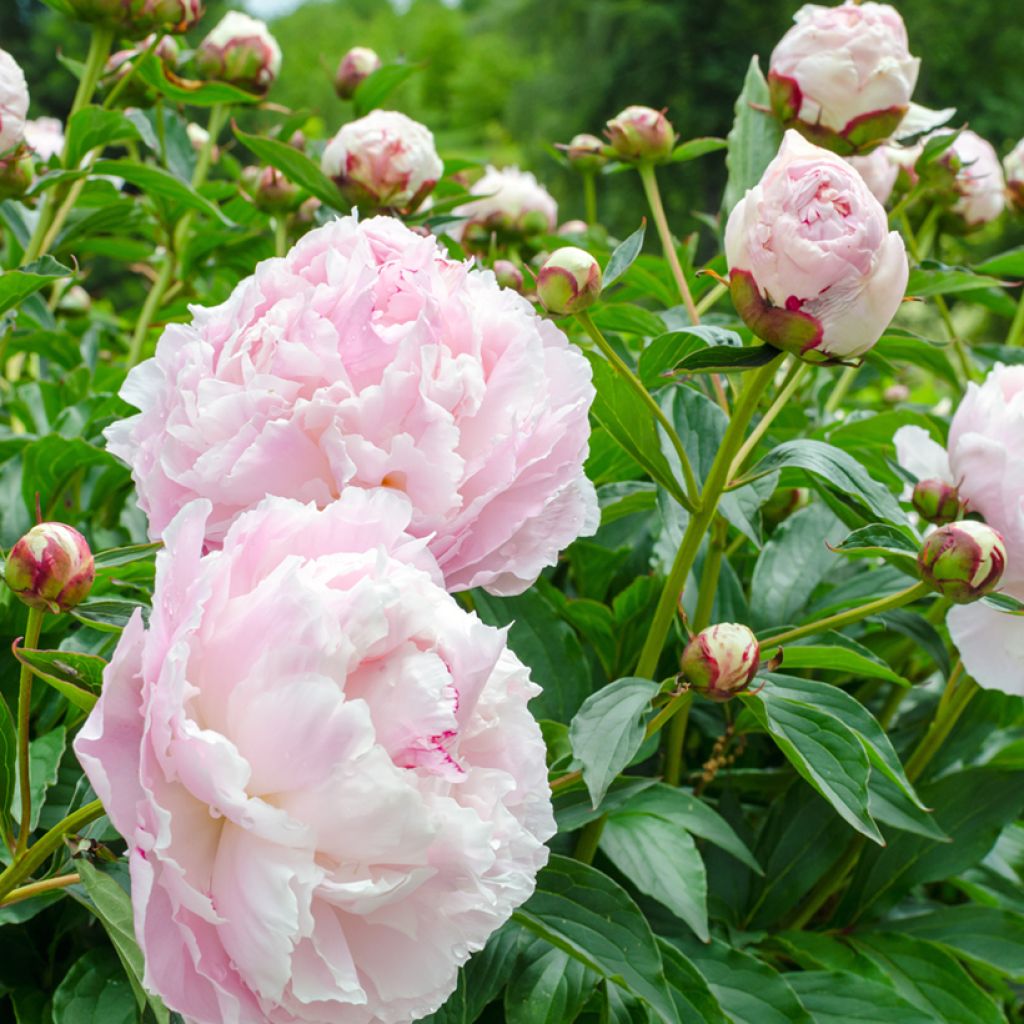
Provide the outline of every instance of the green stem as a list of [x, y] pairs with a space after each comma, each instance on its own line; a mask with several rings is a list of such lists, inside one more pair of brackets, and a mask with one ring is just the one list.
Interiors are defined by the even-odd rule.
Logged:
[[649, 739], [675, 718], [679, 714], [687, 715], [694, 698], [694, 691], [687, 689], [674, 695], [670, 701], [661, 708], [648, 724], [645, 733], [645, 739]]
[[22, 881], [33, 874], [61, 845], [65, 835], [73, 833], [103, 815], [104, 811], [102, 803], [96, 799], [65, 818], [47, 832], [20, 857], [7, 867], [0, 876], [0, 901]]
[[782, 927], [786, 930], [798, 930], [803, 928], [817, 913], [830, 897], [842, 887], [858, 859], [867, 841], [864, 835], [858, 834], [850, 842], [840, 856], [810, 891], [792, 915], [784, 921]]
[[760, 641], [761, 649], [767, 649], [814, 634], [842, 628], [872, 615], [904, 606], [933, 592], [931, 587], [923, 582], [919, 582], [904, 590], [896, 593], [796, 628], [771, 636]]
[[[18, 710], [18, 766], [21, 806], [19, 830], [14, 853], [16, 858], [26, 850], [31, 829], [31, 788], [29, 748], [32, 687], [33, 674], [28, 665], [22, 663], [20, 668]], [[37, 650], [45, 612], [37, 608], [29, 608], [25, 639], [25, 647]]]
[[1022, 282], [1020, 295], [1014, 316], [1005, 342], [1006, 346], [1011, 347], [1019, 345], [1024, 339], [1024, 282]]
[[860, 366], [849, 366], [844, 369], [826, 401], [823, 411], [827, 419], [831, 419], [845, 398], [853, 384], [860, 370]]
[[910, 781], [916, 781], [941, 747], [964, 711], [979, 689], [973, 680], [963, 675], [963, 665], [959, 661], [950, 676], [934, 717], [921, 741], [905, 765], [905, 772]]
[[598, 847], [607, 819], [607, 815], [603, 815], [588, 822], [581, 831], [573, 854], [574, 858], [588, 864], [592, 863]]
[[151, 54], [155, 51], [165, 37], [163, 32], [157, 31], [147, 49], [130, 62], [130, 66], [125, 73], [114, 85], [105, 99], [103, 105], [103, 109], [111, 109], [121, 94], [135, 75], [140, 64]]
[[654, 166], [648, 163], [641, 163], [637, 167], [659, 236], [663, 250], [668, 261], [682, 299], [692, 323], [699, 324], [700, 318], [679, 260], [677, 251], [670, 231], [657, 182]]
[[620, 377], [631, 386], [650, 411], [653, 417], [666, 433], [680, 463], [685, 482], [686, 496], [688, 500], [685, 506], [689, 511], [693, 511], [696, 505], [698, 488], [691, 464], [682, 441], [657, 402], [601, 333], [588, 312], [584, 311], [576, 314], [577, 319]]
[[696, 310], [700, 317], [716, 304], [718, 300], [728, 292], [727, 286], [721, 283], [717, 283], [696, 303]]
[[640, 656], [636, 675], [652, 679], [676, 613], [678, 601], [704, 536], [714, 518], [719, 500], [728, 479], [728, 473], [763, 389], [771, 380], [782, 354], [778, 358], [751, 373], [745, 382], [727, 429], [708, 475], [701, 497], [701, 507], [691, 517], [660, 597]]
[[71, 873], [33, 883], [14, 889], [0, 900], [0, 905], [9, 906], [29, 898], [72, 885], [77, 884], [82, 880], [78, 873]]
[[173, 251], [167, 250], [157, 276], [145, 300], [130, 341], [127, 359], [127, 365], [130, 370], [141, 360], [143, 347], [155, 314], [174, 275], [175, 261]]
[[288, 249], [288, 242], [287, 223], [285, 215], [279, 214], [274, 217], [275, 247], [275, 255], [282, 258], [286, 253]]
[[586, 172], [582, 174], [583, 181], [583, 185], [585, 216], [588, 225], [593, 225], [597, 223], [597, 211], [596, 184], [594, 172]]
[[796, 360], [790, 370], [778, 395], [766, 411], [737, 454], [730, 469], [729, 476], [731, 480], [740, 473], [745, 462], [779, 413], [786, 405], [809, 369], [809, 364]]

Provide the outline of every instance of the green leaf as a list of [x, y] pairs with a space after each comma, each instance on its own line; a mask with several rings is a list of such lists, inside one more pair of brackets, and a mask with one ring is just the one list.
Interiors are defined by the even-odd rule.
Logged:
[[148, 610], [146, 606], [136, 601], [119, 598], [104, 598], [89, 598], [71, 610], [70, 614], [76, 619], [84, 624], [102, 632], [120, 633], [136, 610], [141, 608], [145, 616]]
[[[58, 727], [30, 742], [29, 747], [29, 770], [31, 805], [29, 823], [31, 831], [37, 827], [47, 792], [57, 781], [60, 762], [66, 747], [66, 730], [62, 727]], [[20, 788], [16, 787], [12, 797], [11, 810], [12, 817], [20, 822], [21, 818], [21, 799]]]
[[424, 65], [393, 63], [380, 67], [361, 82], [356, 89], [353, 98], [356, 115], [360, 117], [381, 106], [385, 99], [398, 87], [423, 68]]
[[660, 937], [658, 943], [673, 998], [675, 1002], [681, 1024], [729, 1024], [703, 976], [692, 962], [675, 946]]
[[264, 96], [247, 92], [226, 82], [189, 80], [178, 76], [152, 53], [138, 63], [136, 72], [143, 81], [174, 102], [206, 107], [223, 103], [232, 104], [251, 104], [260, 102]]
[[665, 1024], [678, 1024], [679, 1018], [665, 975], [660, 951], [646, 919], [627, 893], [614, 881], [590, 866], [558, 855], [552, 855], [548, 864], [538, 875], [536, 891], [529, 901], [514, 914], [514, 920], [565, 952], [607, 980], [646, 1002]]
[[665, 324], [656, 314], [641, 306], [631, 303], [609, 303], [596, 306], [591, 314], [595, 323], [603, 333], [632, 334], [648, 337], [658, 336], [664, 332]]
[[760, 67], [758, 57], [753, 56], [749, 65], [742, 90], [735, 104], [735, 117], [727, 139], [728, 149], [726, 160], [728, 179], [723, 198], [722, 209], [722, 223], [748, 189], [757, 184], [768, 164], [776, 154], [782, 139], [781, 127], [769, 111], [770, 101], [768, 86]]
[[921, 367], [942, 379], [952, 387], [958, 388], [959, 384], [956, 370], [947, 355], [948, 345], [937, 344], [904, 332], [889, 330], [870, 351], [867, 356], [868, 362], [881, 363], [896, 367], [909, 363]]
[[883, 524], [871, 524], [854, 531], [831, 549], [839, 554], [860, 556], [867, 555], [892, 555], [899, 559], [916, 559], [920, 548], [920, 542], [913, 538], [908, 530]]
[[922, 266], [915, 268], [911, 271], [906, 290], [907, 295], [924, 298], [933, 296], [982, 290], [994, 287], [1000, 287], [1006, 283], [994, 277], [976, 273], [968, 268], [952, 268], [927, 260]]
[[877, 843], [882, 843], [882, 835], [870, 816], [868, 804], [869, 759], [861, 741], [845, 724], [814, 706], [784, 699], [775, 699], [767, 686], [760, 694], [740, 697], [761, 723], [799, 774], [826, 799], [851, 826]]
[[593, 371], [596, 394], [592, 407], [592, 414], [625, 451], [638, 463], [681, 504], [686, 497], [673, 475], [670, 465], [661, 451], [657, 429], [648, 407], [628, 383], [621, 379], [604, 359], [594, 353], [587, 353]]
[[999, 277], [1024, 278], [1024, 246], [1020, 246], [985, 260], [977, 266], [978, 272]]
[[664, 905], [689, 926], [703, 942], [709, 939], [707, 908], [707, 882], [704, 864], [691, 836], [676, 823], [652, 814], [635, 813], [628, 807], [609, 816], [600, 837], [600, 848], [623, 876], [641, 891]]
[[135, 1024], [138, 1019], [137, 1010], [131, 987], [117, 958], [109, 948], [91, 949], [74, 963], [55, 991], [53, 998], [53, 1024]]
[[167, 200], [209, 215], [224, 224], [231, 223], [218, 207], [202, 196], [189, 185], [174, 175], [155, 166], [126, 160], [99, 160], [92, 167], [92, 175], [115, 175], [134, 185], [151, 197]]
[[645, 738], [645, 718], [652, 699], [659, 692], [659, 685], [653, 681], [632, 677], [617, 680], [588, 697], [570, 723], [570, 740], [574, 754], [582, 765], [582, 776], [591, 797], [593, 808], [599, 806], [610, 784], [629, 763], [640, 748]]
[[687, 939], [672, 939], [673, 943], [679, 947], [705, 978], [712, 993], [733, 1024], [814, 1024], [783, 976], [754, 956], [731, 947], [716, 938], [706, 945]]
[[786, 980], [817, 1024], [915, 1024], [935, 1024], [935, 1019], [905, 1000], [888, 986], [852, 973], [827, 971], [805, 971], [785, 975]]
[[601, 521], [602, 527], [631, 515], [652, 511], [656, 508], [656, 486], [648, 481], [624, 481], [602, 485], [596, 489], [601, 512]]
[[898, 927], [902, 933], [939, 944], [955, 955], [992, 968], [1016, 981], [1024, 977], [1024, 915], [994, 907], [966, 904], [943, 906], [927, 913], [899, 920]]
[[13, 652], [18, 661], [29, 666], [35, 676], [54, 688], [73, 704], [88, 713], [96, 703], [102, 684], [102, 676], [106, 661], [98, 656], [71, 652], [16, 648]]
[[71, 276], [73, 271], [49, 256], [45, 256], [19, 269], [0, 272], [0, 314], [15, 307], [31, 295], [58, 279]]
[[86, 858], [77, 861], [77, 869], [90, 901], [89, 907], [103, 925], [127, 974], [139, 1008], [148, 1004], [158, 1024], [170, 1024], [170, 1014], [158, 996], [147, 994], [142, 985], [144, 970], [143, 955], [135, 939], [131, 902], [128, 894], [112, 877], [96, 868]]
[[515, 597], [498, 598], [481, 591], [474, 591], [474, 607], [483, 621], [496, 627], [509, 627], [508, 642], [511, 649], [530, 668], [532, 677], [544, 691], [530, 702], [530, 710], [536, 718], [568, 723], [592, 690], [587, 660], [576, 634], [570, 626], [559, 618], [556, 608], [542, 595], [533, 589]]
[[11, 806], [17, 783], [17, 734], [14, 719], [5, 700], [0, 696], [0, 828], [4, 827], [10, 816]]
[[247, 133], [234, 126], [234, 134], [257, 158], [280, 171], [289, 180], [303, 188], [330, 208], [337, 210], [344, 206], [343, 198], [335, 185], [308, 156], [283, 141]]
[[715, 137], [699, 137], [682, 143], [675, 148], [669, 162], [678, 163], [687, 162], [709, 153], [725, 149], [729, 146], [726, 139]]
[[92, 467], [113, 467], [120, 468], [121, 464], [108, 452], [89, 443], [79, 437], [69, 438], [51, 434], [27, 445], [23, 451], [22, 498], [29, 514], [35, 516], [36, 494], [40, 495], [44, 518], [52, 516], [63, 493], [71, 480]]
[[871, 678], [882, 679], [907, 688], [911, 685], [909, 681], [892, 670], [885, 664], [848, 648], [837, 646], [801, 645], [785, 646], [783, 665], [787, 670], [795, 669], [818, 668], [844, 672], [862, 678]]
[[78, 167], [85, 155], [92, 149], [126, 141], [136, 141], [141, 138], [135, 125], [121, 111], [104, 109], [96, 106], [88, 106], [78, 111], [67, 121], [67, 152], [66, 166], [70, 168]]
[[933, 813], [922, 809], [893, 781], [881, 772], [873, 771], [869, 783], [869, 808], [871, 815], [876, 821], [902, 831], [909, 832], [933, 840], [947, 843], [953, 841], [937, 824]]
[[664, 333], [654, 338], [641, 353], [638, 362], [638, 375], [647, 389], [653, 391], [672, 382], [670, 372], [686, 356], [707, 346], [707, 340], [686, 328]]
[[97, 572], [108, 570], [142, 561], [150, 560], [150, 556], [162, 549], [163, 543], [157, 542], [133, 545], [108, 549], [94, 554], [94, 561]]
[[907, 1001], [929, 1014], [931, 1020], [949, 1024], [1005, 1024], [1005, 1019], [993, 1001], [973, 981], [952, 956], [932, 944], [904, 935], [889, 933], [860, 934], [850, 941], [852, 946], [875, 962], [889, 978], [897, 992]]
[[717, 346], [696, 351], [684, 356], [675, 366], [673, 376], [707, 373], [740, 373], [767, 365], [778, 357], [780, 351], [767, 344], [753, 347], [748, 346], [740, 348]]
[[505, 1024], [561, 1024], [575, 1019], [594, 990], [598, 980], [597, 976], [581, 963], [562, 950], [553, 947], [542, 939], [534, 939], [524, 950], [521, 955], [524, 966], [506, 988], [504, 998]]
[[639, 228], [630, 235], [614, 249], [603, 274], [603, 288], [607, 288], [625, 273], [635, 260], [642, 249], [646, 227], [646, 219], [643, 219]]
[[748, 482], [773, 471], [788, 468], [801, 469], [819, 478], [827, 488], [847, 495], [871, 514], [891, 523], [902, 525], [906, 523], [906, 517], [895, 498], [885, 487], [874, 480], [854, 458], [842, 450], [823, 442], [807, 439], [785, 442], [771, 451], [753, 468], [743, 482]]

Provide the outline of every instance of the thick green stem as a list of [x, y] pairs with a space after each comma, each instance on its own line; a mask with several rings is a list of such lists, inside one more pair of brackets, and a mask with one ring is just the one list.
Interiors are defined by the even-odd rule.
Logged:
[[676, 613], [678, 601], [704, 536], [714, 518], [720, 497], [728, 480], [728, 473], [763, 389], [771, 380], [782, 354], [779, 358], [751, 373], [746, 380], [702, 492], [700, 508], [691, 517], [657, 605], [637, 667], [637, 676], [652, 679]]
[[[22, 855], [26, 849], [31, 828], [31, 786], [29, 753], [32, 686], [33, 673], [27, 664], [21, 663], [19, 679], [18, 719], [18, 767], [21, 808], [19, 829], [15, 850], [15, 857]], [[30, 607], [24, 645], [30, 649], [37, 649], [43, 622], [44, 610]]]
[[657, 182], [654, 165], [644, 163], [637, 166], [646, 195], [665, 255], [668, 261], [682, 299], [692, 323], [699, 324], [700, 318], [678, 257], [677, 251], [670, 231]]
[[583, 180], [583, 185], [585, 216], [588, 225], [593, 225], [597, 223], [596, 181], [594, 172], [584, 172], [582, 176]]
[[581, 831], [574, 852], [574, 858], [588, 864], [592, 863], [597, 851], [607, 818], [606, 814], [601, 816], [587, 823]]
[[836, 630], [875, 614], [902, 607], [933, 592], [930, 586], [921, 581], [904, 590], [896, 593], [796, 628], [771, 636], [760, 641], [761, 648], [766, 649], [829, 630]]
[[860, 366], [849, 366], [844, 369], [826, 401], [823, 411], [826, 417], [830, 419], [842, 403], [853, 384], [860, 370]]
[[716, 304], [718, 300], [728, 292], [728, 288], [723, 283], [716, 283], [696, 304], [697, 313], [701, 316]]
[[695, 508], [697, 497], [697, 484], [689, 458], [678, 434], [652, 395], [605, 338], [588, 313], [584, 311], [576, 314], [578, 321], [608, 360], [617, 374], [630, 385], [648, 408], [655, 420], [666, 433], [679, 460], [684, 478], [687, 501], [686, 507], [691, 511]]
[[730, 469], [729, 475], [730, 481], [741, 472], [743, 466], [774, 420], [786, 405], [809, 369], [809, 364], [797, 360], [791, 368], [778, 395], [766, 411], [737, 454]]
[[8, 906], [45, 893], [79, 883], [81, 879], [79, 873], [71, 873], [22, 886], [13, 890], [0, 900], [0, 905]]
[[283, 257], [286, 253], [288, 249], [288, 237], [286, 216], [282, 213], [274, 217], [275, 256], [279, 257]]
[[979, 689], [973, 680], [963, 675], [963, 664], [958, 662], [950, 676], [935, 715], [919, 745], [914, 751], [904, 767], [909, 780], [916, 781], [938, 751]]
[[787, 930], [798, 930], [803, 928], [817, 913], [832, 895], [840, 890], [856, 863], [867, 841], [864, 835], [858, 834], [850, 842], [840, 856], [810, 891], [792, 915], [784, 921], [782, 927]]
[[95, 800], [65, 818], [47, 832], [20, 857], [19, 857], [0, 874], [0, 901], [24, 880], [32, 875], [60, 846], [66, 835], [71, 834], [103, 815], [104, 811], [101, 801]]
[[175, 260], [173, 252], [167, 250], [157, 276], [145, 300], [131, 338], [127, 358], [127, 365], [129, 369], [135, 366], [141, 359], [144, 344], [155, 314], [163, 299], [164, 295], [174, 276]]

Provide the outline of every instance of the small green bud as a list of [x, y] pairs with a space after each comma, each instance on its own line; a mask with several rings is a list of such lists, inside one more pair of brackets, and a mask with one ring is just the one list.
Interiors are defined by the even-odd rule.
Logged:
[[602, 290], [602, 274], [597, 260], [583, 249], [569, 246], [558, 249], [548, 257], [542, 266], [537, 278], [537, 293], [541, 303], [548, 311], [557, 315], [568, 315], [583, 311], [596, 301]]
[[956, 521], [960, 517], [962, 506], [958, 491], [955, 486], [938, 479], [929, 479], [918, 482], [913, 491], [911, 502], [915, 510], [925, 521], [938, 525], [943, 525]]
[[584, 133], [576, 135], [564, 149], [569, 162], [574, 169], [583, 173], [594, 173], [607, 163], [606, 145], [601, 139], [593, 135]]
[[630, 106], [608, 122], [606, 133], [618, 159], [631, 163], [662, 163], [669, 159], [675, 146], [676, 133], [664, 113], [645, 106]]
[[970, 603], [991, 592], [999, 583], [1006, 564], [1007, 554], [1003, 539], [997, 531], [979, 521], [965, 520], [940, 527], [928, 536], [918, 556], [918, 566], [923, 580], [945, 597], [956, 603]]
[[524, 286], [524, 278], [521, 269], [512, 261], [505, 259], [498, 259], [494, 263], [492, 268], [499, 285], [504, 288], [509, 288], [514, 291], [522, 293]]

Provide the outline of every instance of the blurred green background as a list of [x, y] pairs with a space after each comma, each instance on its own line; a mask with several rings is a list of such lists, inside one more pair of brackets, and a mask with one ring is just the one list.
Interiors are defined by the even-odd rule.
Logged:
[[[577, 182], [550, 156], [549, 145], [583, 131], [599, 133], [606, 119], [631, 102], [666, 108], [680, 136], [725, 135], [750, 54], [760, 53], [763, 63], [800, 4], [775, 0], [466, 0], [459, 3], [417, 0], [398, 5], [379, 0], [247, 0], [253, 12], [274, 14], [270, 24], [285, 53], [282, 75], [269, 96], [272, 102], [313, 114], [310, 135], [329, 136], [351, 115], [351, 105], [336, 99], [330, 82], [339, 57], [353, 44], [373, 46], [386, 61], [402, 58], [425, 67], [393, 95], [389, 104], [426, 123], [435, 132], [442, 154], [520, 163], [533, 169], [560, 200], [563, 220], [583, 214]], [[967, 121], [1004, 153], [1024, 134], [1024, 3], [1001, 0], [903, 0], [896, 5], [906, 19], [913, 52], [923, 58], [916, 100], [931, 107], [957, 106], [957, 123]], [[85, 29], [69, 23], [38, 0], [0, 0], [0, 44], [23, 64], [32, 90], [33, 114], [64, 115], [70, 103], [74, 80], [54, 58], [57, 49], [79, 59], [86, 50]], [[662, 172], [667, 205], [677, 232], [697, 227], [691, 212], [717, 210], [725, 177], [721, 153]], [[632, 228], [641, 197], [633, 175], [604, 184], [601, 217], [617, 233]], [[190, 39], [193, 44], [231, 7], [247, 7], [243, 0], [210, 0], [206, 17]]]

